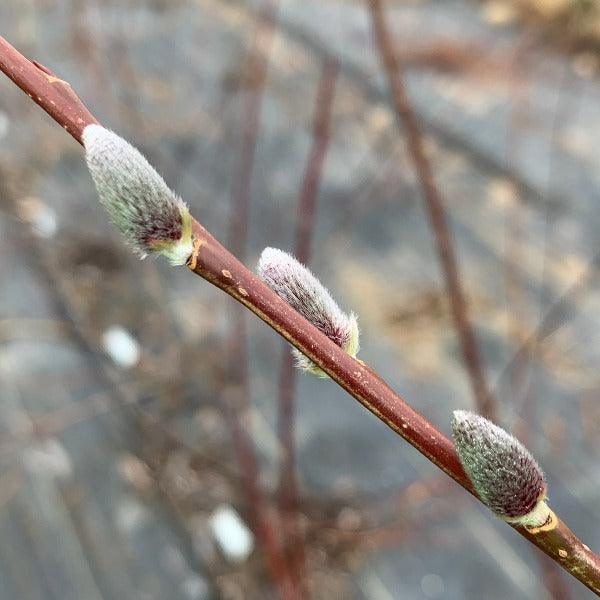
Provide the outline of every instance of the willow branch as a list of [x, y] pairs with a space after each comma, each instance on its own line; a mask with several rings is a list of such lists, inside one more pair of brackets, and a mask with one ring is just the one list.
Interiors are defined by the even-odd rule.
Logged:
[[21, 54], [0, 35], [0, 70], [6, 74], [12, 81], [80, 143], [83, 130], [88, 124], [99, 123], [81, 101], [72, 89], [69, 83], [59, 78], [49, 69], [37, 62], [28, 60]]
[[[461, 465], [451, 441], [398, 395], [368, 366], [350, 356], [295, 311], [213, 237], [201, 224], [193, 220], [193, 233], [197, 251], [190, 262], [189, 269], [240, 302], [319, 366], [348, 393], [471, 494], [476, 495]], [[68, 85], [26, 59], [0, 37], [0, 68], [79, 142], [85, 125], [97, 122]], [[512, 527], [600, 597], [600, 557], [590, 549], [556, 516], [548, 526], [531, 530], [518, 526]]]

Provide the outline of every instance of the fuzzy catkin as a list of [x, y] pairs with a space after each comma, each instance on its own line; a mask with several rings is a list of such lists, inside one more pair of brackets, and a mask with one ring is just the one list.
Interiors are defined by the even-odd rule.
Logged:
[[536, 520], [546, 518], [543, 510], [539, 510], [545, 503], [547, 485], [544, 473], [528, 450], [515, 438], [504, 430], [483, 417], [468, 411], [456, 410], [453, 416], [452, 427], [456, 448], [462, 465], [480, 498], [495, 514], [508, 521], [537, 526]]
[[[329, 292], [308, 269], [287, 252], [274, 248], [264, 248], [258, 263], [258, 274], [265, 283], [282, 298], [330, 339], [354, 358], [359, 350], [357, 317], [352, 313], [348, 315], [342, 311]], [[323, 377], [328, 376], [309, 359], [296, 349], [293, 349], [298, 367]]]
[[143, 258], [150, 253], [164, 254], [173, 264], [184, 264], [192, 252], [191, 218], [184, 202], [170, 190], [162, 178], [138, 150], [118, 135], [96, 124], [85, 127], [82, 137], [86, 154], [86, 161], [102, 204], [107, 210], [111, 218], [135, 252]]

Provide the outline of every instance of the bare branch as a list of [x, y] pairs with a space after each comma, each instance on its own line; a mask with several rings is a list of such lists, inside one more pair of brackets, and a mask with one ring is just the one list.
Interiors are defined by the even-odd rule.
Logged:
[[98, 122], [81, 101], [72, 89], [70, 84], [56, 76], [51, 70], [37, 62], [30, 61], [21, 54], [0, 35], [0, 70], [6, 74], [9, 78], [81, 144], [81, 137], [84, 127]]

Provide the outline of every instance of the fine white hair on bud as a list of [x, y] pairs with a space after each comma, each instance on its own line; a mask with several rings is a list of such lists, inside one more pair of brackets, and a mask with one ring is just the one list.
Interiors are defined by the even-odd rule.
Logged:
[[504, 430], [483, 417], [468, 411], [458, 410], [453, 413], [452, 426], [453, 436], [460, 461], [481, 500], [499, 517], [509, 522], [529, 527], [540, 527], [548, 521], [552, 514], [546, 503], [547, 485], [545, 475], [531, 454], [519, 441]]
[[82, 137], [85, 149], [86, 161], [102, 204], [108, 211], [111, 218], [135, 252], [143, 258], [149, 254], [163, 254], [174, 265], [184, 265], [193, 251], [191, 224], [191, 217], [186, 205], [166, 184], [162, 178], [137, 149], [113, 132], [99, 125], [92, 124], [84, 129]]
[[[352, 313], [348, 315], [342, 311], [329, 292], [308, 269], [292, 256], [282, 250], [268, 247], [263, 250], [258, 263], [258, 274], [263, 281], [285, 301], [335, 343], [354, 358], [359, 350], [359, 332], [356, 316]], [[324, 378], [328, 376], [318, 366], [295, 348], [293, 350], [298, 368]]]

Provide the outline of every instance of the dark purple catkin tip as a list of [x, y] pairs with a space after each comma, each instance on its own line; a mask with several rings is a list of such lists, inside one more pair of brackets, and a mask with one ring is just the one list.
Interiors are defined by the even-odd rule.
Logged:
[[545, 501], [547, 488], [545, 475], [529, 451], [515, 438], [502, 429], [483, 417], [468, 411], [456, 410], [453, 415], [452, 424], [453, 436], [460, 461], [481, 500], [497, 515], [507, 521], [530, 527], [539, 527], [547, 521], [551, 512]]

